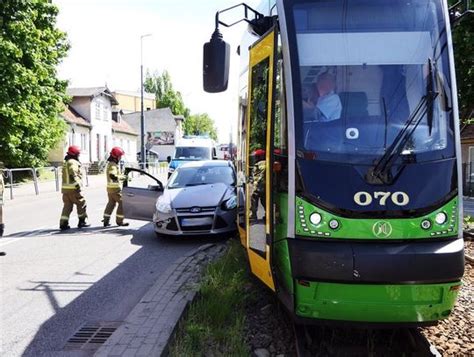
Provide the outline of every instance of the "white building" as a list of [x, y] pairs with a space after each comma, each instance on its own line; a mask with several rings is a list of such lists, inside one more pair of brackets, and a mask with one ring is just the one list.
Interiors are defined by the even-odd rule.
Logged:
[[61, 163], [68, 146], [73, 145], [77, 145], [81, 147], [81, 161], [85, 163], [99, 162], [107, 159], [111, 149], [114, 146], [121, 146], [126, 153], [126, 160], [130, 162], [136, 162], [136, 141], [137, 133], [124, 121], [119, 116], [115, 116], [112, 120], [112, 105], [118, 105], [118, 102], [107, 87], [94, 87], [90, 88], [68, 88], [67, 94], [72, 97], [72, 101], [61, 115], [68, 125], [65, 141], [49, 154], [49, 161], [53, 163]]

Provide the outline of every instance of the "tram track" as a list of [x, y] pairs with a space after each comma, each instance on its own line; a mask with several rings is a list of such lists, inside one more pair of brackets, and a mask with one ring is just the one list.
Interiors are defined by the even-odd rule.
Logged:
[[415, 356], [442, 356], [437, 350], [417, 328], [383, 329], [363, 329], [320, 326], [307, 326], [293, 324], [293, 330], [295, 338], [296, 353], [298, 357], [321, 356], [395, 356], [403, 355]]

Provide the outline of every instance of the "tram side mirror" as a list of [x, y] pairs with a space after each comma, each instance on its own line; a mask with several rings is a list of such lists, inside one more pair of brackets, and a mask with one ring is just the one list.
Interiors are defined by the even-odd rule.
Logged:
[[171, 162], [171, 156], [167, 156], [166, 160], [168, 164]]
[[216, 29], [213, 34], [210, 41], [204, 44], [203, 51], [203, 86], [205, 91], [209, 93], [218, 93], [226, 90], [228, 85], [230, 54], [230, 46], [222, 38], [222, 34]]

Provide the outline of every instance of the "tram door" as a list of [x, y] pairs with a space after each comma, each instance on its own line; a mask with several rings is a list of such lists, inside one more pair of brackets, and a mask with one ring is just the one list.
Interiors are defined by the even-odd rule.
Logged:
[[247, 179], [246, 192], [247, 249], [252, 272], [267, 285], [272, 289], [275, 290], [270, 263], [271, 226], [272, 219], [271, 200], [271, 168], [270, 164], [272, 159], [271, 146], [272, 130], [274, 83], [274, 63], [276, 44], [276, 36], [274, 28], [250, 48], [249, 59], [249, 102], [248, 109], [246, 175]]

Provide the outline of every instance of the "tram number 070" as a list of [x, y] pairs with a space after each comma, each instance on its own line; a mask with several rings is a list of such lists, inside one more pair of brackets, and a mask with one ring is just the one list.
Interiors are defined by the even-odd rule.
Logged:
[[401, 206], [406, 206], [409, 202], [409, 196], [404, 192], [398, 191], [393, 193], [389, 192], [374, 192], [372, 197], [370, 193], [363, 191], [357, 192], [354, 196], [355, 203], [361, 206], [367, 206], [371, 204], [375, 200], [379, 200], [379, 205], [385, 206], [388, 199], [390, 198], [392, 202], [396, 205]]

